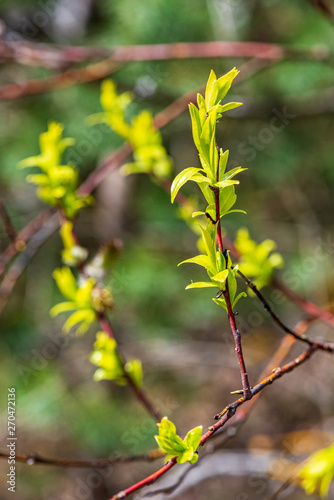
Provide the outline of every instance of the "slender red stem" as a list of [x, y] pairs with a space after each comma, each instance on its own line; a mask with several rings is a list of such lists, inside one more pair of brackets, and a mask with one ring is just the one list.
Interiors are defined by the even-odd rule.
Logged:
[[113, 496], [111, 500], [122, 499], [126, 497], [130, 494], [145, 486], [147, 486], [153, 483], [160, 477], [173, 467], [176, 463], [177, 457], [174, 457], [167, 462], [163, 467], [154, 473], [142, 480], [128, 488], [120, 492]]
[[[235, 317], [231, 303], [230, 297], [228, 280], [226, 280], [223, 294], [227, 307], [228, 316], [234, 340], [236, 352], [240, 370], [243, 391], [245, 399], [251, 399], [252, 395], [249, 382], [248, 375], [243, 355], [240, 330], [237, 327]], [[217, 236], [219, 250], [223, 255], [224, 251], [220, 218], [219, 194], [219, 189], [215, 188], [214, 190], [216, 214]], [[228, 259], [225, 253], [226, 269], [228, 265]], [[219, 174], [217, 168], [217, 182], [219, 179]], [[217, 146], [218, 151], [219, 153], [219, 149]]]

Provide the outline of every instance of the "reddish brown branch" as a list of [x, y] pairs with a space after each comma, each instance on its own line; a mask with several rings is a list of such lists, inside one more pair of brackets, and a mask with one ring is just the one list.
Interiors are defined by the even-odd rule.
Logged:
[[[263, 389], [285, 374], [290, 372], [299, 365], [305, 362], [318, 348], [314, 346], [311, 346], [299, 356], [292, 361], [286, 364], [282, 367], [276, 368], [271, 375], [266, 378], [256, 385], [251, 389], [252, 395], [253, 397], [257, 394]], [[243, 396], [236, 401], [226, 406], [224, 410], [213, 417], [218, 420], [222, 418], [227, 412], [234, 411], [247, 400]]]
[[107, 58], [106, 60], [93, 64], [83, 68], [76, 68], [67, 70], [61, 73], [43, 78], [27, 80], [19, 83], [10, 84], [0, 88], [0, 101], [7, 101], [31, 95], [39, 94], [55, 90], [66, 88], [75, 85], [100, 80], [108, 76], [119, 67], [119, 64]]
[[[310, 347], [299, 356], [290, 362], [281, 367], [275, 369], [273, 373], [251, 389], [253, 397], [254, 396], [262, 391], [266, 387], [271, 384], [276, 380], [280, 378], [285, 374], [290, 372], [310, 358], [313, 353], [317, 350], [316, 347]], [[229, 420], [234, 416], [238, 408], [248, 400], [243, 397], [228, 405], [221, 413], [215, 416], [220, 420], [209, 428], [207, 432], [203, 434], [199, 445], [202, 446], [219, 430], [224, 427]], [[146, 478], [113, 496], [111, 500], [121, 499], [126, 497], [130, 494], [156, 481], [160, 477], [170, 470], [176, 463], [177, 457], [175, 457], [168, 461], [165, 466], [160, 469]]]
[[308, 344], [309, 346], [332, 353], [334, 352], [334, 345], [333, 343], [313, 341], [306, 336], [305, 335], [301, 335], [290, 328], [283, 323], [277, 315], [272, 309], [268, 302], [263, 295], [258, 289], [256, 285], [238, 269], [238, 275], [243, 279], [250, 289], [254, 292], [258, 299], [263, 303], [264, 309], [268, 312], [275, 323], [285, 332], [293, 336], [297, 340], [301, 341]]
[[106, 47], [65, 46], [57, 45], [52, 45], [22, 41], [11, 42], [11, 45], [1, 40], [0, 45], [0, 57], [4, 59], [14, 59], [23, 64], [36, 64], [55, 69], [61, 68], [70, 64], [90, 61], [99, 58], [109, 57], [111, 60], [120, 62], [166, 60], [177, 59], [236, 57], [241, 58], [260, 58], [269, 60], [292, 59], [307, 59], [326, 60], [332, 55], [327, 51], [319, 51], [319, 47], [314, 47], [297, 49], [292, 47], [269, 43], [246, 41], [211, 41], [207, 42], [160, 44]]

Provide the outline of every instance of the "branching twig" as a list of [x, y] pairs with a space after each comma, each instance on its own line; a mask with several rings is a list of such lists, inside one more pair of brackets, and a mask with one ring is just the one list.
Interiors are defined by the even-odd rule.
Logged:
[[297, 340], [307, 343], [309, 346], [332, 353], [334, 352], [334, 344], [326, 342], [319, 342], [311, 340], [307, 336], [299, 334], [287, 326], [281, 321], [277, 315], [272, 309], [268, 302], [262, 294], [258, 289], [256, 285], [239, 270], [237, 272], [239, 276], [243, 279], [249, 288], [254, 292], [257, 297], [262, 303], [264, 305], [264, 309], [269, 313], [273, 320], [282, 330], [291, 335]]
[[[253, 397], [254, 396], [259, 393], [266, 387], [271, 384], [276, 380], [280, 378], [285, 374], [290, 372], [310, 358], [311, 356], [317, 349], [316, 347], [310, 347], [305, 351], [292, 361], [274, 370], [273, 373], [251, 389]], [[219, 429], [223, 428], [228, 421], [234, 416], [238, 408], [247, 401], [244, 397], [243, 397], [228, 405], [222, 412], [215, 416], [215, 418], [219, 418], [218, 422], [209, 428], [207, 432], [201, 437], [200, 446], [203, 446]], [[153, 483], [160, 477], [170, 470], [176, 463], [177, 456], [165, 463], [165, 466], [149, 476], [128, 488], [114, 495], [111, 500], [122, 499], [141, 488]]]

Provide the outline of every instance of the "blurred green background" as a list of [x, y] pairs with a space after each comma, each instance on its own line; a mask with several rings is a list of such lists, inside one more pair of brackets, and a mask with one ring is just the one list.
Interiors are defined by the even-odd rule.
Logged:
[[[96, 206], [81, 213], [77, 224], [81, 241], [93, 252], [109, 237], [122, 238], [125, 248], [111, 278], [116, 306], [110, 320], [125, 353], [143, 359], [146, 388], [161, 410], [176, 423], [181, 435], [195, 425], [211, 425], [213, 415], [230, 401], [229, 391], [239, 387], [239, 375], [225, 315], [211, 300], [212, 291], [183, 291], [187, 283], [205, 278], [197, 266], [176, 267], [180, 261], [196, 254], [196, 239], [170, 203], [169, 195], [143, 175], [124, 179], [114, 173], [95, 191]], [[320, 305], [330, 305], [333, 295], [333, 202], [334, 176], [333, 153], [334, 70], [332, 57], [325, 61], [294, 59], [274, 63], [232, 87], [229, 100], [243, 101], [244, 106], [227, 114], [218, 126], [219, 144], [230, 151], [230, 166], [241, 165], [249, 169], [241, 175], [237, 206], [247, 211], [247, 215], [235, 214], [226, 219], [225, 233], [233, 239], [239, 226], [247, 226], [256, 241], [274, 238], [286, 264], [279, 274], [294, 289]], [[88, 458], [141, 453], [154, 447], [156, 426], [126, 388], [92, 380], [93, 367], [87, 359], [96, 333], [93, 329], [82, 339], [61, 334], [62, 319], [50, 320], [48, 310], [60, 299], [50, 273], [60, 264], [61, 240], [55, 233], [31, 260], [2, 313], [0, 346], [1, 436], [6, 437], [6, 387], [17, 388], [18, 453], [39, 453], [46, 456]], [[4, 39], [13, 34], [29, 41], [94, 46], [107, 46], [224, 40], [270, 42], [334, 53], [334, 23], [306, 0], [197, 0], [180, 2], [176, 0], [26, 1], [0, 1], [1, 32]], [[17, 161], [38, 153], [38, 137], [51, 119], [65, 124], [65, 136], [75, 137], [78, 147], [68, 150], [69, 159], [76, 159], [83, 180], [121, 141], [111, 132], [105, 132], [96, 139], [84, 118], [99, 111], [100, 81], [11, 101], [0, 103], [0, 193], [16, 229], [21, 229], [45, 207], [36, 199], [34, 187], [25, 183], [26, 172], [17, 169]], [[319, 353], [313, 361], [268, 390], [241, 432], [226, 448], [226, 458], [233, 448], [245, 454], [260, 435], [269, 439], [268, 461], [277, 456], [286, 459], [297, 450], [283, 447], [291, 432], [316, 429], [328, 437], [333, 431], [334, 372], [330, 357]], [[212, 68], [218, 76], [245, 62], [241, 59], [220, 58], [126, 63], [112, 75], [121, 91], [132, 89], [137, 97], [132, 112], [148, 108], [155, 114], [183, 94], [204, 84]], [[115, 467], [107, 473], [17, 464], [17, 488], [19, 500], [65, 498], [105, 499], [157, 467], [157, 463]], [[246, 298], [238, 306], [246, 358], [253, 383], [282, 337], [252, 298]], [[237, 478], [217, 478], [175, 498], [221, 499], [222, 487], [226, 498], [266, 498], [279, 484], [263, 476], [264, 491], [260, 492], [247, 470]], [[197, 164], [188, 112], [183, 114], [162, 131], [164, 144], [173, 159], [176, 172]], [[0, 86], [54, 74], [49, 70], [1, 60]], [[306, 314], [282, 297], [274, 301], [279, 314], [293, 327]], [[331, 330], [317, 321], [308, 333], [314, 338], [334, 339]], [[2, 498], [11, 498], [5, 484], [6, 460], [0, 462]], [[284, 114], [283, 127], [276, 131], [269, 127], [275, 117]], [[320, 440], [302, 447], [302, 457], [324, 443]], [[9, 243], [2, 228], [0, 243], [3, 252]], [[288, 498], [305, 498], [303, 491], [294, 490]], [[47, 21], [41, 28], [36, 21], [42, 14]], [[266, 288], [265, 293], [273, 301], [272, 289]], [[187, 186], [183, 192], [199, 196]]]

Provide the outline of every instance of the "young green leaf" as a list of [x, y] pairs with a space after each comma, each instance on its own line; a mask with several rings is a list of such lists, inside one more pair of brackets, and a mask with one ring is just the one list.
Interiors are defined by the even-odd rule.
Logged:
[[175, 425], [165, 417], [157, 425], [159, 428], [159, 435], [154, 436], [160, 448], [163, 451], [167, 453], [165, 460], [165, 462], [171, 458], [177, 457], [177, 463], [184, 463], [188, 461], [193, 464], [197, 461], [198, 456], [196, 452], [199, 446], [202, 433], [202, 427], [200, 426], [195, 428], [188, 432], [186, 438], [183, 440], [177, 435]]
[[189, 180], [195, 175], [203, 169], [192, 167], [188, 167], [180, 172], [175, 178], [172, 184], [171, 189], [171, 199], [172, 203], [173, 203], [178, 192], [185, 183]]
[[232, 102], [225, 104], [220, 107], [222, 108], [219, 108], [219, 113], [223, 113], [230, 110], [234, 109], [243, 105], [243, 103], [239, 102]]
[[213, 268], [212, 263], [210, 259], [207, 255], [199, 255], [192, 258], [185, 260], [178, 264], [178, 266], [179, 266], [185, 263], [193, 263], [203, 267], [206, 269], [208, 269]]
[[200, 139], [202, 128], [201, 123], [199, 115], [199, 111], [197, 107], [192, 103], [190, 103], [189, 106], [189, 110], [191, 118], [192, 124], [192, 130], [193, 138], [196, 148], [197, 148], [199, 152], [201, 148]]
[[211, 282], [196, 282], [188, 285], [185, 289], [202, 288], [217, 287], [217, 285]]
[[217, 281], [218, 281], [222, 284], [224, 284], [225, 283], [228, 276], [228, 269], [226, 269], [224, 270], [213, 276], [212, 275], [212, 280]]
[[206, 110], [209, 111], [211, 107], [217, 104], [217, 100], [218, 92], [219, 88], [217, 84], [217, 79], [216, 75], [213, 70], [211, 70], [208, 81], [206, 86], [205, 95], [205, 100]]
[[232, 69], [232, 70], [218, 79], [217, 82], [218, 88], [217, 103], [221, 101], [225, 96], [229, 90], [234, 79], [238, 74], [240, 72], [235, 68]]
[[240, 181], [236, 180], [224, 180], [214, 183], [214, 187], [217, 187], [222, 189], [232, 185], [236, 185], [240, 183]]

